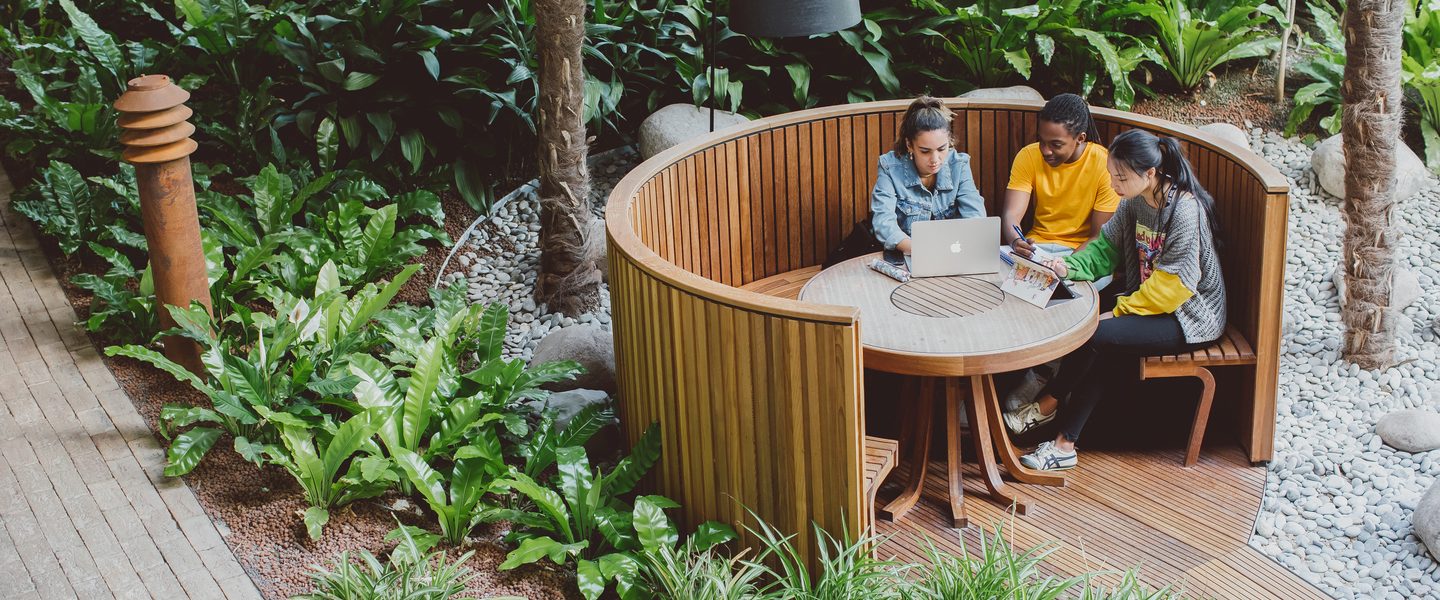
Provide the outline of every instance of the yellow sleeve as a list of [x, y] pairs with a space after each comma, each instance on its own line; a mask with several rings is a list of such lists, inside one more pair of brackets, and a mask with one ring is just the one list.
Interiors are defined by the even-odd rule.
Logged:
[[1098, 184], [1096, 192], [1096, 199], [1093, 211], [1113, 213], [1117, 210], [1120, 200], [1118, 195], [1113, 188], [1108, 168], [1102, 165]]
[[1146, 281], [1133, 294], [1118, 297], [1113, 314], [1117, 316], [1132, 315], [1151, 315], [1172, 314], [1194, 294], [1177, 276], [1166, 271], [1156, 269]]
[[1033, 145], [1027, 146], [1017, 153], [1012, 163], [1012, 167], [1007, 189], [1030, 193], [1034, 191], [1034, 178], [1036, 170], [1036, 161], [1038, 157], [1038, 148]]

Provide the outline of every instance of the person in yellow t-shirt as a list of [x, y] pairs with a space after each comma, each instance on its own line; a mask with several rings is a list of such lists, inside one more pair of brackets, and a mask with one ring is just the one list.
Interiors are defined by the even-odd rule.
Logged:
[[[1108, 152], [1097, 140], [1098, 136], [1089, 108], [1083, 98], [1073, 94], [1061, 94], [1049, 100], [1039, 114], [1038, 141], [1021, 149], [1014, 159], [1002, 211], [1002, 238], [1017, 253], [1029, 257], [1038, 249], [1056, 257], [1072, 254], [1099, 235], [1102, 227], [1117, 210], [1119, 198], [1112, 187], [1107, 167]], [[1024, 237], [1018, 233], [1019, 226], [1033, 199], [1035, 206], [1032, 228]]]

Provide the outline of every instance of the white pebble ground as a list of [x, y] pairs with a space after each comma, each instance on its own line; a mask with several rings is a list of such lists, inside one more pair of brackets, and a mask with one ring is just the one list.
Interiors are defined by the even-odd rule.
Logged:
[[1310, 167], [1310, 147], [1258, 129], [1250, 131], [1251, 145], [1291, 180], [1291, 193], [1275, 457], [1270, 467], [1263, 505], [1251, 544], [1337, 598], [1409, 599], [1440, 596], [1440, 569], [1411, 528], [1411, 513], [1440, 470], [1438, 453], [1409, 454], [1384, 445], [1373, 429], [1379, 417], [1405, 407], [1435, 410], [1440, 381], [1436, 325], [1440, 301], [1440, 190], [1433, 186], [1401, 202], [1395, 215], [1404, 235], [1398, 262], [1418, 275], [1421, 297], [1404, 311], [1410, 321], [1402, 332], [1397, 359], [1404, 364], [1379, 373], [1364, 371], [1340, 358], [1341, 328], [1339, 298], [1330, 276], [1341, 256], [1344, 226], [1340, 200], [1323, 191]]

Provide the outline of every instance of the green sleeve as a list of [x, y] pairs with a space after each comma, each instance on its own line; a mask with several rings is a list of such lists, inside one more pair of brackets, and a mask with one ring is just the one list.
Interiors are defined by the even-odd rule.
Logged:
[[1067, 279], [1079, 281], [1093, 281], [1112, 274], [1118, 259], [1118, 252], [1104, 235], [1095, 238], [1081, 251], [1063, 258], [1069, 272]]

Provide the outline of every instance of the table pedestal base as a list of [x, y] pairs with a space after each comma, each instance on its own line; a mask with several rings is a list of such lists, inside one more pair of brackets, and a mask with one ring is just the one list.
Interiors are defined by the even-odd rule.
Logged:
[[[996, 463], [995, 448], [999, 448], [1001, 461], [1012, 477], [1023, 483], [1064, 487], [1066, 480], [1064, 476], [1030, 470], [1020, 465], [1016, 450], [1010, 441], [1001, 417], [1000, 405], [992, 375], [943, 378], [945, 389], [947, 498], [954, 528], [963, 528], [969, 523], [965, 511], [962, 473], [960, 411], [966, 411], [983, 481], [991, 499], [1023, 515], [1029, 511], [1030, 503], [1013, 493], [1003, 480]], [[901, 493], [879, 511], [879, 517], [893, 521], [901, 518], [913, 508], [923, 494], [925, 477], [928, 466], [931, 435], [935, 410], [935, 378], [923, 378], [918, 395], [909, 394], [914, 389], [908, 385], [901, 395], [915, 398], [914, 417], [902, 422], [901, 444], [910, 462], [909, 477]], [[965, 379], [969, 379], [970, 393], [965, 394]]]

